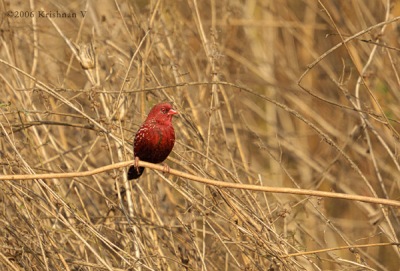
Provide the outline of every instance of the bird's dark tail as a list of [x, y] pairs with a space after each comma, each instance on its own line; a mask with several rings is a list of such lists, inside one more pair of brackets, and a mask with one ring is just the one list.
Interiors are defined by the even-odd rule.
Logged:
[[136, 179], [140, 177], [142, 174], [144, 170], [144, 167], [142, 167], [136, 168], [135, 166], [131, 166], [129, 169], [127, 174], [128, 180]]

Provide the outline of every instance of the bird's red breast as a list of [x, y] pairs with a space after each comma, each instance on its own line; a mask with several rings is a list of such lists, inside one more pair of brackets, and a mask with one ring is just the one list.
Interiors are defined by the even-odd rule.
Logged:
[[[167, 103], [162, 103], [154, 106], [149, 113], [148, 116], [137, 132], [134, 139], [134, 155], [139, 158], [139, 160], [155, 163], [161, 163], [166, 159], [172, 150], [175, 142], [175, 135], [172, 123], [173, 115], [177, 114], [178, 112], [172, 108], [171, 104]], [[142, 174], [143, 168], [138, 169], [131, 167], [128, 172], [128, 179], [136, 179]]]

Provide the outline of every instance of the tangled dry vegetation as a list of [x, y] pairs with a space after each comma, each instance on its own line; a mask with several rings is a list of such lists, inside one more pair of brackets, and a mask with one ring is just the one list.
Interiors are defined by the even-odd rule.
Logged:
[[[400, 231], [399, 213], [396, 208], [374, 204], [290, 194], [275, 194], [203, 185], [175, 175], [149, 170], [137, 181], [126, 182], [126, 168], [114, 169], [87, 177], [57, 178], [58, 173], [78, 173], [132, 159], [132, 138], [151, 106], [161, 101], [171, 101], [181, 114], [174, 120], [177, 139], [175, 147], [167, 162], [172, 169], [226, 182], [330, 191], [391, 199], [399, 199], [400, 164], [398, 160], [399, 128], [398, 19], [400, 4], [390, 1], [260, 1], [202, 1], [190, 0], [168, 1], [103, 1], [99, 4], [94, 1], [2, 1], [0, 53], [0, 156], [2, 175], [54, 173], [51, 179], [10, 180], [0, 181], [0, 270], [397, 270], [400, 259], [398, 235]], [[77, 16], [58, 19], [56, 11]]]

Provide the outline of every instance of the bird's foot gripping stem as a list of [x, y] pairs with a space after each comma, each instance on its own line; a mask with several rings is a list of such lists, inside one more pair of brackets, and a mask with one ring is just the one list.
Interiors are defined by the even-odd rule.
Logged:
[[163, 164], [163, 170], [161, 170], [165, 173], [168, 173], [169, 175], [170, 171], [170, 167], [166, 164]]

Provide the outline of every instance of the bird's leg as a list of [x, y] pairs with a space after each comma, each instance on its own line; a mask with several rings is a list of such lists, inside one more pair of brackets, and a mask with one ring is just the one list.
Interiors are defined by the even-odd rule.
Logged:
[[135, 156], [134, 162], [134, 166], [137, 171], [138, 174], [140, 174], [139, 167], [139, 162], [140, 160], [138, 156]]
[[170, 167], [166, 164], [163, 164], [163, 171], [164, 173], [168, 173], [169, 175], [170, 171]]

